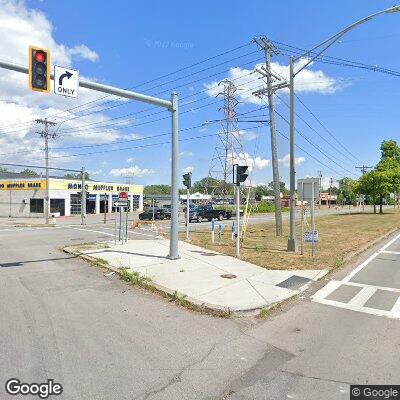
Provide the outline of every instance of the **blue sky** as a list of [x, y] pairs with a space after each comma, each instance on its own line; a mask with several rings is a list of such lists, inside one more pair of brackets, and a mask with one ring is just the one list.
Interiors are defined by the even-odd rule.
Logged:
[[[164, 2], [158, 1], [138, 2], [70, 1], [66, 3], [43, 1], [14, 2], [1, 0], [9, 9], [0, 16], [4, 59], [22, 64], [25, 47], [30, 44], [46, 45], [52, 50], [58, 63], [76, 68], [86, 78], [167, 98], [175, 89], [181, 98], [188, 96], [193, 103], [187, 106], [182, 99], [180, 126], [185, 129], [222, 117], [221, 104], [205, 88], [227, 77], [234, 78], [246, 89], [245, 69], [250, 71], [264, 57], [254, 44], [151, 83], [144, 83], [250, 42], [255, 36], [264, 35], [275, 41], [303, 48], [309, 48], [354, 21], [371, 13], [393, 5], [392, 1], [344, 0], [324, 2], [314, 0], [292, 1], [213, 2]], [[148, 109], [148, 105], [128, 102], [108, 110], [104, 109], [117, 103], [100, 103], [95, 101], [104, 95], [82, 91], [79, 102], [73, 99], [54, 99], [55, 95], [25, 94], [22, 86], [14, 87], [4, 74], [0, 84], [2, 91], [0, 113], [6, 116], [0, 141], [3, 157], [12, 162], [41, 163], [40, 142], [35, 133], [37, 127], [22, 124], [36, 116], [47, 116], [60, 123], [58, 127], [59, 137], [52, 144], [52, 164], [76, 168], [85, 165], [95, 179], [138, 182], [143, 184], [169, 183], [170, 144], [116, 151], [121, 148], [150, 144], [168, 140], [168, 135], [150, 139], [144, 137], [168, 133], [171, 127], [167, 111], [147, 117], [158, 109], [110, 121], [106, 120]], [[297, 127], [315, 146], [297, 134], [298, 145], [308, 153], [296, 149], [296, 156], [300, 158], [296, 177], [315, 176], [320, 169], [325, 177], [357, 176], [359, 172], [354, 167], [361, 164], [374, 165], [379, 157], [379, 144], [383, 139], [398, 139], [398, 97], [400, 90], [399, 77], [361, 69], [316, 62], [309, 68], [310, 74], [297, 88], [299, 97], [337, 140], [330, 135], [297, 100], [296, 110], [306, 123], [297, 118]], [[328, 55], [400, 71], [398, 51], [400, 35], [400, 13], [379, 17], [354, 30], [328, 51]], [[181, 138], [207, 137], [180, 142], [181, 169], [192, 168], [194, 180], [207, 176], [217, 139], [218, 124], [181, 132]], [[265, 184], [271, 180], [270, 151], [269, 128], [256, 123], [239, 123], [239, 129], [253, 128], [240, 134], [244, 151], [253, 163], [252, 180], [258, 184]], [[279, 135], [278, 146], [282, 179], [288, 182], [288, 169], [284, 159], [289, 151], [288, 141]], [[287, 94], [281, 91], [277, 100], [277, 112], [288, 119]], [[242, 96], [237, 111], [243, 113], [259, 108], [258, 104]], [[288, 54], [278, 54], [273, 59], [276, 68], [283, 73], [288, 64]], [[46, 24], [46, 34], [34, 34], [29, 19]], [[278, 130], [285, 136], [288, 132], [288, 125], [277, 115]], [[94, 105], [100, 105], [96, 114], [88, 114], [84, 105], [89, 101]], [[26, 129], [14, 134], [10, 125], [15, 123]], [[113, 123], [112, 131], [101, 132], [102, 126]], [[252, 114], [266, 119], [265, 109]], [[104, 153], [82, 155], [78, 157], [68, 156], [100, 151]], [[81, 107], [64, 114], [60, 112], [77, 106]], [[124, 121], [124, 127], [114, 125], [115, 121]], [[118, 144], [112, 142], [128, 139], [132, 141]], [[74, 136], [85, 124], [87, 129]], [[14, 22], [8, 28], [7, 19]], [[328, 154], [328, 158], [315, 147]]]

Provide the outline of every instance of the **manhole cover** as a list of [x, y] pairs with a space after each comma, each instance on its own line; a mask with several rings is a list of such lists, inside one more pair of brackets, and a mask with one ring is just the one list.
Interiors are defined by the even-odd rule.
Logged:
[[221, 278], [232, 279], [237, 278], [237, 276], [233, 274], [223, 274], [219, 276], [223, 277]]

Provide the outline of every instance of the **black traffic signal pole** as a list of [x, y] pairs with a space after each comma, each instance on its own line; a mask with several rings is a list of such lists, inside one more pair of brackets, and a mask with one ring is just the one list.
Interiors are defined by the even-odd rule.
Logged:
[[186, 186], [187, 190], [187, 195], [186, 214], [186, 240], [190, 239], [189, 238], [189, 229], [190, 215], [189, 204], [190, 198], [191, 178], [191, 172], [189, 172], [183, 175], [183, 184]]
[[235, 234], [236, 238], [236, 257], [240, 259], [240, 184], [246, 180], [248, 176], [246, 173], [248, 166], [241, 166], [237, 164], [233, 164], [233, 182], [235, 186], [236, 193], [236, 230]]
[[[179, 259], [178, 248], [178, 242], [179, 218], [178, 214], [179, 208], [179, 152], [178, 109], [178, 93], [171, 93], [171, 100], [160, 99], [155, 97], [142, 94], [131, 91], [80, 79], [79, 86], [85, 88], [117, 96], [150, 104], [168, 109], [171, 113], [172, 130], [171, 147], [171, 190], [172, 194], [171, 209], [170, 236], [170, 243], [168, 259]], [[2, 68], [22, 73], [29, 74], [29, 68], [18, 65], [10, 62], [0, 61], [0, 68]], [[54, 75], [50, 73], [50, 79], [54, 80]]]

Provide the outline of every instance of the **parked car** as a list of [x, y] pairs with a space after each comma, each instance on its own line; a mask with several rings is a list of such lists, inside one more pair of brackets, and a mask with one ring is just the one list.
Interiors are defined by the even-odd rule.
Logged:
[[167, 219], [171, 219], [171, 205], [169, 204], [164, 204], [162, 207], [163, 212], [164, 210], [165, 218]]
[[[197, 206], [197, 205], [193, 203], [189, 203], [189, 212], [194, 210]], [[183, 210], [185, 213], [187, 209], [186, 205], [183, 209]]]
[[230, 219], [233, 215], [232, 211], [228, 211], [221, 209], [214, 209], [212, 205], [205, 206], [196, 206], [193, 210], [189, 210], [189, 221], [201, 222], [206, 219], [210, 222], [213, 218], [221, 221], [224, 219]]
[[[145, 209], [142, 213], [139, 214], [139, 219], [142, 220], [152, 220], [153, 218], [153, 208], [147, 208], [149, 209]], [[158, 219], [162, 220], [166, 219], [166, 215], [164, 210], [161, 208], [155, 208], [154, 211], [154, 219]]]

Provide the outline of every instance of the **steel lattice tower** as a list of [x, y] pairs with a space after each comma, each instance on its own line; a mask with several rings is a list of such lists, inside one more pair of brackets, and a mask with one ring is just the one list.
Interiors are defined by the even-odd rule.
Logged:
[[208, 191], [217, 192], [223, 196], [229, 195], [229, 184], [232, 184], [232, 174], [233, 164], [238, 163], [239, 158], [244, 154], [242, 145], [240, 139], [240, 132], [238, 126], [237, 114], [235, 109], [239, 101], [235, 97], [236, 87], [230, 80], [222, 80], [219, 84], [223, 89], [217, 96], [223, 96], [224, 101], [224, 105], [221, 109], [224, 114], [224, 119], [221, 120], [221, 130], [219, 131], [217, 141], [211, 162], [208, 177], [216, 179], [221, 183], [216, 187], [208, 188]]

